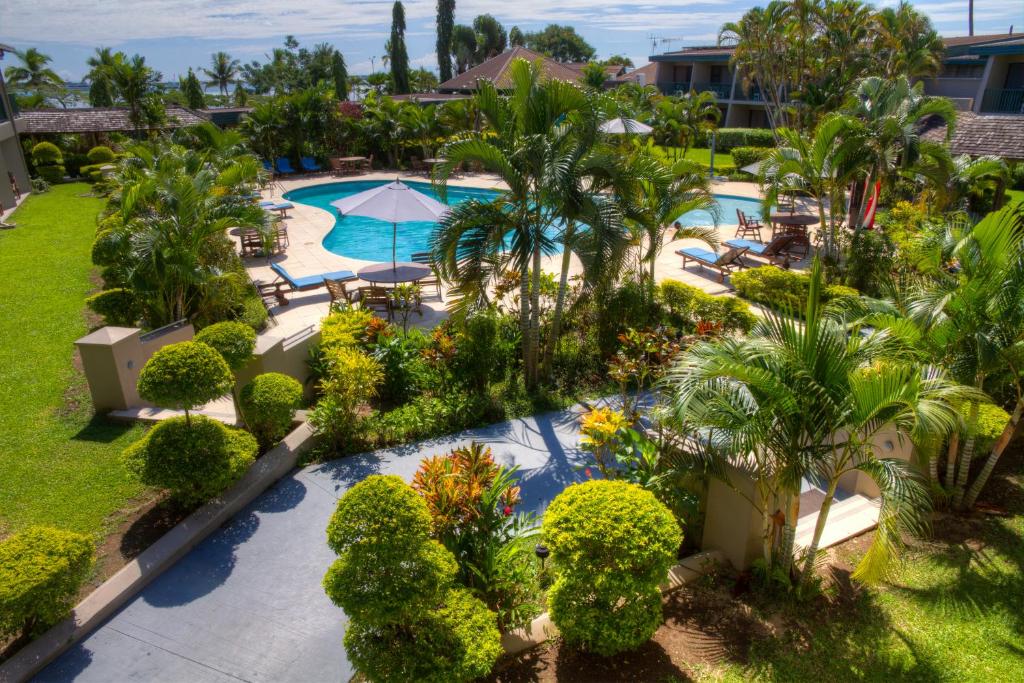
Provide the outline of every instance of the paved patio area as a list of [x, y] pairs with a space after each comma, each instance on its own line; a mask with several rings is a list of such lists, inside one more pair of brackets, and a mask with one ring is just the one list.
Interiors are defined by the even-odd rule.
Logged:
[[581, 467], [589, 462], [588, 455], [577, 447], [579, 408], [494, 425], [427, 442], [306, 467], [283, 479], [152, 583], [96, 631], [40, 673], [38, 681], [169, 681], [194, 683], [212, 681], [346, 681], [354, 674], [341, 644], [347, 622], [343, 613], [328, 600], [321, 587], [322, 576], [335, 557], [325, 544], [325, 527], [339, 497], [370, 473], [397, 474], [409, 481], [422, 458], [472, 440], [488, 443], [501, 463], [519, 466], [525, 510], [540, 512], [565, 485], [583, 479]]
[[[285, 265], [291, 275], [298, 277], [346, 269], [354, 272], [374, 262], [339, 255], [329, 251], [322, 244], [323, 239], [334, 226], [335, 216], [325, 210], [295, 202], [286, 221], [290, 244], [285, 253], [272, 259]], [[315, 328], [328, 311], [329, 297], [325, 289], [289, 294], [290, 304], [272, 308], [277, 324], [265, 333], [278, 337], [288, 337], [311, 326]], [[700, 246], [696, 240], [683, 240], [667, 244], [656, 263], [656, 280], [676, 279], [700, 288], [711, 294], [724, 294], [730, 291], [729, 281], [719, 282], [717, 273], [691, 263], [685, 270], [681, 268], [681, 258], [673, 252], [685, 246]], [[264, 198], [278, 200], [287, 192], [300, 187], [343, 180], [393, 180], [397, 178], [422, 182], [424, 177], [382, 171], [359, 176], [337, 178], [327, 175], [306, 176], [275, 181], [263, 194]], [[446, 316], [446, 292], [439, 299], [432, 290], [424, 292], [423, 318], [415, 315], [410, 319], [411, 324], [431, 328]], [[756, 183], [716, 182], [714, 190], [718, 193], [758, 198], [759, 192]], [[478, 174], [451, 181], [454, 185], [492, 189], [500, 187], [502, 182], [494, 175]], [[269, 282], [276, 278], [265, 258], [246, 259], [246, 267], [253, 280]], [[726, 215], [719, 231], [723, 240], [734, 236], [735, 221]], [[543, 270], [558, 273], [561, 267], [560, 256], [545, 258]], [[574, 256], [570, 274], [580, 273], [581, 267]]]

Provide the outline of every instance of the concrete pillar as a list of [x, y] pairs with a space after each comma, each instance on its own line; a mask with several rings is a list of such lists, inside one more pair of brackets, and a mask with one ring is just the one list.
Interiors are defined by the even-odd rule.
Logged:
[[716, 478], [709, 479], [705, 519], [702, 541], [702, 550], [720, 550], [737, 570], [748, 569], [763, 553], [763, 515], [751, 502], [758, 500], [755, 484], [749, 476], [732, 466], [727, 466], [727, 475], [732, 486]]

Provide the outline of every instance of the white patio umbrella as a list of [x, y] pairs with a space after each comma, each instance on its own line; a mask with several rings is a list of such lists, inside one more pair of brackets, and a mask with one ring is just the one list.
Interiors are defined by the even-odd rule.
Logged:
[[611, 134], [623, 134], [628, 133], [640, 135], [648, 135], [653, 131], [652, 127], [633, 119], [620, 117], [608, 120], [600, 124], [599, 128], [601, 132]]
[[393, 240], [392, 259], [393, 267], [396, 262], [397, 224], [401, 222], [418, 221], [436, 221], [449, 211], [449, 207], [427, 195], [417, 191], [396, 179], [394, 182], [378, 187], [332, 202], [342, 216], [357, 216], [373, 218], [393, 223]]

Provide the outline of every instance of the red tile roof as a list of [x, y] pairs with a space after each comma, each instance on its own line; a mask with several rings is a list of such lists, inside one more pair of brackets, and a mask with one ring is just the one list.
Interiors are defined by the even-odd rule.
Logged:
[[479, 80], [490, 80], [499, 89], [508, 89], [512, 86], [509, 74], [509, 67], [515, 59], [521, 58], [531, 62], [542, 60], [541, 71], [545, 77], [572, 82], [578, 81], [581, 73], [571, 66], [563, 64], [541, 54], [520, 46], [516, 46], [451, 79], [440, 84], [438, 88], [440, 93], [458, 91], [469, 92], [475, 90]]
[[[50, 133], [90, 133], [131, 131], [135, 129], [130, 120], [128, 107], [111, 107], [105, 108], [51, 109], [22, 110], [14, 122], [18, 132], [25, 134]], [[164, 129], [185, 127], [202, 123], [209, 120], [192, 110], [177, 106], [166, 106], [167, 122], [157, 128]]]

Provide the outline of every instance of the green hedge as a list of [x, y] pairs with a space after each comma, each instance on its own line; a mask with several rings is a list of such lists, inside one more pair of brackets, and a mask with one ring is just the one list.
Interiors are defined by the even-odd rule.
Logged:
[[760, 161], [765, 158], [772, 149], [772, 147], [758, 147], [743, 146], [733, 148], [731, 152], [735, 166], [737, 170]]
[[[810, 275], [802, 272], [781, 269], [774, 266], [764, 266], [734, 273], [729, 277], [738, 295], [742, 297], [776, 309], [787, 310], [797, 313], [801, 312], [805, 306], [810, 284]], [[824, 302], [847, 296], [859, 296], [858, 290], [841, 285], [829, 285], [824, 288], [822, 295]]]
[[103, 316], [107, 325], [126, 327], [132, 327], [137, 323], [141, 315], [141, 310], [135, 295], [130, 289], [113, 288], [102, 291], [87, 298], [86, 304], [90, 310], [99, 315]]
[[[985, 456], [1001, 435], [1009, 420], [1010, 416], [1005, 410], [995, 404], [980, 404], [976, 433], [976, 439], [975, 450], [976, 456]], [[969, 406], [965, 404], [961, 411], [966, 421], [969, 410]]]
[[232, 371], [237, 371], [244, 368], [252, 358], [257, 336], [253, 328], [240, 321], [223, 321], [203, 328], [194, 337], [194, 341], [204, 343], [218, 351]]
[[[716, 151], [727, 153], [738, 147], [774, 147], [776, 143], [774, 136], [770, 129], [749, 128], [722, 128], [715, 130], [715, 139]], [[711, 142], [711, 133], [705, 133], [697, 146], [709, 147]]]
[[39, 177], [46, 181], [47, 183], [54, 184], [60, 183], [64, 178], [66, 174], [66, 168], [62, 165], [48, 165], [44, 166], [37, 166], [36, 171]]
[[240, 405], [245, 422], [263, 449], [269, 449], [286, 434], [294, 419], [295, 413], [300, 404], [303, 392], [301, 384], [295, 379], [284, 374], [271, 372], [258, 375], [242, 389], [240, 400]]
[[93, 541], [85, 535], [44, 527], [31, 527], [0, 542], [0, 641], [20, 634], [35, 635], [56, 623], [70, 612], [80, 588], [91, 570], [94, 554]]
[[321, 321], [321, 336], [320, 345], [323, 350], [358, 345], [365, 341], [364, 337], [367, 329], [374, 317], [372, 312], [367, 309], [357, 308], [349, 308], [329, 315]]
[[696, 287], [674, 280], [666, 280], [659, 284], [657, 292], [657, 300], [673, 324], [692, 332], [700, 321], [721, 324], [722, 331], [729, 332], [733, 331], [748, 332], [756, 321], [756, 316], [751, 312], [748, 304], [737, 297], [722, 295], [718, 296], [710, 295]]

